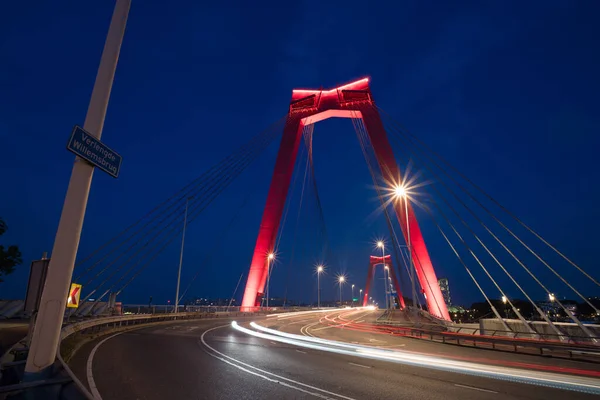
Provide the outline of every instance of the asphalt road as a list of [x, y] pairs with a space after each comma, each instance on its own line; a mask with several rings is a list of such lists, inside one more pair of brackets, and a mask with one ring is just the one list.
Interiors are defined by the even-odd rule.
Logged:
[[[75, 356], [71, 363], [72, 368], [84, 383], [92, 382], [103, 399], [288, 399], [314, 398], [337, 399], [533, 399], [591, 399], [596, 397], [588, 394], [453, 373], [315, 350], [251, 336], [233, 329], [227, 320], [205, 320], [158, 326], [122, 333], [87, 344]], [[304, 315], [277, 322], [275, 318], [255, 319], [261, 324], [279, 325], [281, 329], [315, 335], [320, 332], [335, 337], [341, 334], [359, 337], [376, 346], [366, 334], [359, 332], [350, 333], [342, 328], [326, 328], [330, 324], [318, 325], [322, 315], [316, 317]], [[492, 352], [466, 348], [484, 358]], [[387, 346], [403, 344], [402, 351], [410, 351], [411, 343], [391, 343]], [[568, 367], [590, 368], [590, 364], [576, 363]], [[90, 353], [95, 354], [90, 364]], [[420, 343], [410, 339], [404, 339], [410, 342]], [[440, 345], [461, 350], [458, 347]], [[248, 321], [239, 323], [247, 326]]]

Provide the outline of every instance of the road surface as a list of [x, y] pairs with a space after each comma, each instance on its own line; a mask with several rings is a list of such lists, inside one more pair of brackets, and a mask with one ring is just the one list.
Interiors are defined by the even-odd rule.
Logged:
[[[185, 322], [146, 328], [106, 337], [86, 345], [73, 358], [71, 366], [84, 383], [90, 384], [94, 393], [104, 399], [298, 399], [304, 398], [345, 399], [550, 399], [568, 398], [572, 400], [597, 398], [589, 394], [454, 373], [316, 350], [252, 336], [232, 328], [229, 320], [206, 320]], [[345, 340], [357, 338], [374, 346], [395, 346], [403, 351], [423, 352], [422, 342], [412, 339], [404, 339], [405, 343], [376, 343], [369, 334], [319, 325], [322, 315], [303, 315], [282, 319], [261, 317], [254, 320], [263, 325], [277, 325], [280, 330], [312, 335], [321, 332], [334, 337], [349, 335]], [[472, 356], [470, 352], [476, 352], [479, 358], [491, 358], [503, 353], [441, 345], [436, 345], [448, 348], [467, 358]], [[561, 360], [559, 367], [575, 370], [598, 372], [598, 365]], [[527, 358], [528, 362], [534, 363], [544, 359], [518, 355]], [[240, 321], [240, 325], [247, 326], [249, 321]], [[435, 354], [435, 350], [427, 349], [428, 353]], [[516, 362], [522, 362], [521, 358], [511, 359]]]

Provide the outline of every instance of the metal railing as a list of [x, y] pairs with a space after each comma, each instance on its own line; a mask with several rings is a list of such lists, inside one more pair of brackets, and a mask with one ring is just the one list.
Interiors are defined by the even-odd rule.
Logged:
[[589, 361], [600, 362], [600, 346], [589, 344], [590, 336], [572, 336], [544, 334], [542, 340], [530, 339], [531, 333], [486, 329], [484, 334], [476, 334], [482, 330], [473, 328], [463, 328], [472, 331], [471, 333], [462, 333], [460, 326], [457, 331], [441, 331], [416, 327], [401, 326], [387, 323], [383, 321], [377, 321], [376, 325], [379, 330], [392, 334], [450, 344], [530, 354], [535, 354], [563, 358], [584, 357]]

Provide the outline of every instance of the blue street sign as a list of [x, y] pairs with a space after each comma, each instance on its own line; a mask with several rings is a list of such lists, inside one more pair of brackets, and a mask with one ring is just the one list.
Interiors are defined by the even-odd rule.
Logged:
[[122, 161], [122, 157], [79, 126], [75, 126], [67, 146], [68, 150], [117, 179]]

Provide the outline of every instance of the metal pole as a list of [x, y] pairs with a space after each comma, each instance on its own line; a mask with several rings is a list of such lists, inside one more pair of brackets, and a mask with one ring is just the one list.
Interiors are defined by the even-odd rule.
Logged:
[[408, 211], [408, 198], [405, 194], [404, 198], [405, 202], [405, 211], [407, 231], [407, 243], [409, 255], [409, 261], [412, 268], [410, 269], [412, 277], [412, 287], [413, 307], [417, 308], [416, 301], [417, 296], [416, 296], [415, 273], [415, 265], [412, 258], [412, 246], [411, 242], [409, 222]]
[[[51, 373], [51, 367], [55, 361], [66, 304], [91, 184], [94, 167], [76, 156], [73, 167], [55, 239], [37, 320], [32, 337], [32, 343], [25, 368], [26, 379], [33, 379], [45, 377]], [[116, 67], [125, 30], [131, 0], [117, 0], [102, 55], [83, 128], [98, 139], [101, 138], [102, 131]]]
[[180, 252], [180, 256], [178, 272], [176, 290], [175, 302], [174, 313], [178, 313], [179, 297], [180, 281], [182, 266], [184, 246], [185, 237], [187, 222], [188, 206], [189, 200], [189, 196], [186, 200], [185, 210], [184, 217], [184, 222], [182, 236], [182, 240]]
[[342, 283], [340, 280], [339, 284], [340, 290], [340, 309], [342, 306]]
[[233, 294], [230, 300], [226, 311], [229, 311], [229, 307], [230, 308], [233, 301], [238, 288], [243, 276], [243, 274], [242, 272], [239, 279]]
[[318, 279], [317, 277], [318, 285], [318, 309], [320, 309], [320, 272], [318, 272]]
[[353, 308], [354, 305], [354, 294], [353, 296], [354, 286], [356, 285], [352, 284], [351, 289], [352, 303], [351, 303]]
[[386, 267], [385, 260], [385, 245], [382, 245], [382, 263], [384, 272], [384, 276], [385, 300], [386, 309], [389, 309], [388, 302], [388, 291], [387, 276], [387, 272], [385, 268]]
[[266, 303], [267, 311], [269, 308], [269, 295], [270, 277], [270, 266], [271, 260], [272, 259], [268, 258], [267, 278], [267, 284], [266, 294], [267, 296]]

